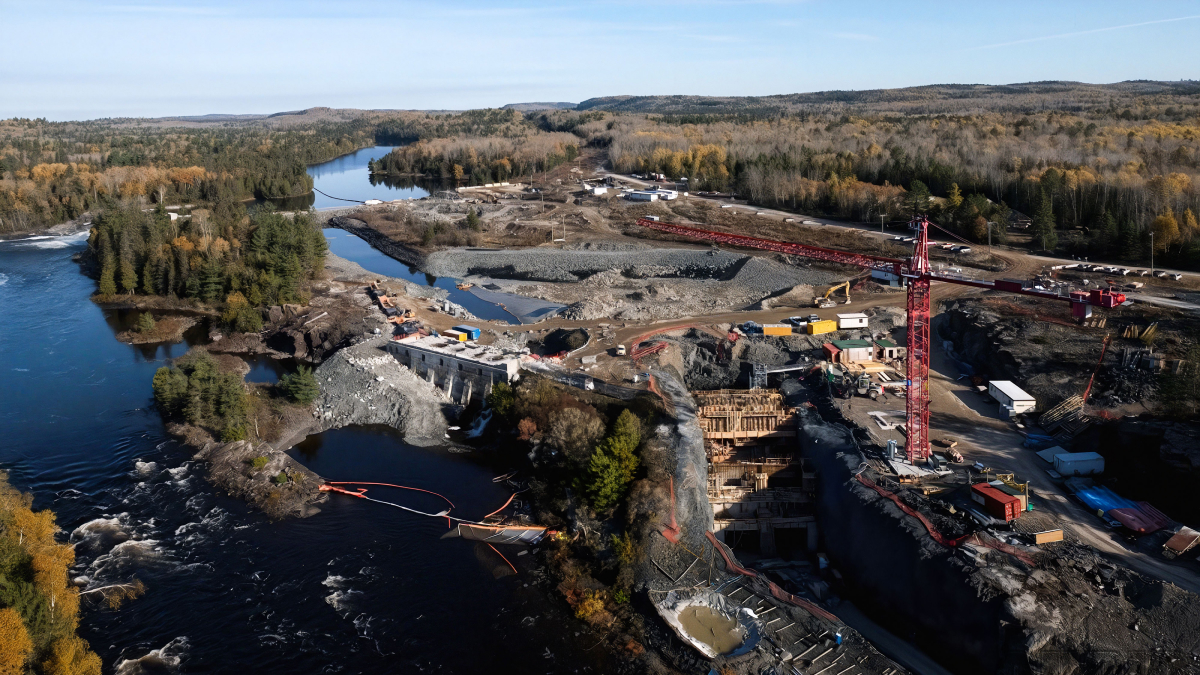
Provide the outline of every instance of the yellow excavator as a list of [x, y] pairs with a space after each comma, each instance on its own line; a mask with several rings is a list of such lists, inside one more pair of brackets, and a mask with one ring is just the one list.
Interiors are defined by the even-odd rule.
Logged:
[[850, 281], [846, 281], [830, 287], [822, 297], [814, 298], [815, 306], [819, 308], [830, 308], [835, 307], [838, 303], [831, 298], [832, 294], [839, 289], [844, 289], [846, 296], [845, 304], [850, 304], [851, 300], [850, 295]]

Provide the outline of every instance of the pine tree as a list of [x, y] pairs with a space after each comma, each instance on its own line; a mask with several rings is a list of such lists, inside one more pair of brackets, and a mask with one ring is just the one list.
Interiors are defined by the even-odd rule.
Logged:
[[143, 267], [142, 274], [142, 290], [145, 295], [153, 295], [157, 294], [157, 284], [155, 278], [155, 271], [154, 266], [150, 260], [147, 260]]
[[320, 394], [319, 385], [311, 369], [301, 364], [295, 373], [284, 375], [280, 380], [279, 386], [284, 393], [295, 402], [306, 405], [312, 403]]
[[469, 211], [466, 220], [467, 225], [471, 230], [478, 231], [480, 230], [480, 220], [473, 206]]
[[117, 288], [115, 280], [115, 266], [112, 261], [111, 256], [102, 262], [99, 284], [99, 294], [103, 297], [111, 297], [117, 294]]
[[141, 334], [149, 334], [155, 329], [156, 323], [150, 312], [144, 312], [139, 315], [136, 328], [137, 332]]
[[129, 259], [122, 258], [120, 265], [120, 279], [121, 289], [126, 293], [131, 294], [137, 289], [137, 274], [133, 263]]
[[1055, 220], [1049, 195], [1043, 190], [1041, 200], [1033, 219], [1031, 233], [1034, 239], [1042, 244], [1043, 250], [1050, 251], [1057, 246], [1058, 238], [1055, 226]]

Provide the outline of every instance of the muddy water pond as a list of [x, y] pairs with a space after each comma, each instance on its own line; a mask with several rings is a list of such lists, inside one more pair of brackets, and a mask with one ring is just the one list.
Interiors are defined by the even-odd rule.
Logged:
[[681, 625], [688, 634], [712, 648], [718, 654], [729, 654], [744, 643], [744, 635], [736, 618], [727, 616], [708, 606], [693, 605], [684, 609], [680, 614]]

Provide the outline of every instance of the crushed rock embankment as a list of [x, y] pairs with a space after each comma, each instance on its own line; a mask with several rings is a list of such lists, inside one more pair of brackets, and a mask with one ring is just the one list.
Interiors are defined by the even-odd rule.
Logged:
[[843, 274], [802, 265], [793, 265], [771, 257], [750, 256], [713, 249], [662, 249], [633, 246], [578, 249], [548, 249], [502, 250], [452, 249], [429, 254], [425, 268], [433, 275], [463, 278], [483, 284], [494, 284], [504, 290], [568, 305], [560, 316], [569, 320], [585, 321], [612, 318], [623, 320], [650, 321], [754, 308], [776, 296], [800, 294], [811, 300], [812, 288], [830, 284], [845, 278]]
[[403, 433], [409, 443], [420, 444], [442, 442], [447, 428], [447, 413], [453, 414], [455, 407], [442, 390], [420, 378], [384, 350], [388, 337], [382, 335], [335, 352], [315, 371], [322, 393], [314, 404], [318, 431], [353, 425], [387, 425]]

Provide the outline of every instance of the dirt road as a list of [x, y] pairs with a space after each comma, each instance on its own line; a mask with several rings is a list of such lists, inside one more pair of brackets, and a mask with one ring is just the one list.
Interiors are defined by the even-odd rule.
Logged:
[[1119, 560], [1122, 564], [1148, 576], [1165, 580], [1200, 595], [1200, 579], [1191, 570], [1133, 549], [1116, 531], [1108, 528], [1095, 514], [1068, 496], [1063, 487], [1050, 479], [1045, 470], [1052, 468], [1034, 452], [1022, 446], [1023, 438], [1012, 423], [999, 420], [996, 404], [985, 401], [983, 396], [972, 388], [968, 380], [959, 380], [958, 370], [936, 340], [931, 375], [931, 427], [941, 434], [951, 436], [960, 442], [960, 448], [969, 463], [980, 462], [996, 471], [1016, 473], [1019, 480], [1029, 480], [1035, 509], [1050, 512], [1060, 521], [1064, 529], [1082, 542]]

